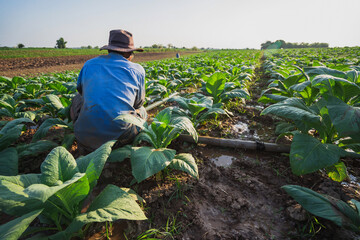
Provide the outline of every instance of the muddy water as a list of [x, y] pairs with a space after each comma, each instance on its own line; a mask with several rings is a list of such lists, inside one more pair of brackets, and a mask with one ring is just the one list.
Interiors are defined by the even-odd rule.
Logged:
[[345, 181], [340, 184], [347, 187], [360, 187], [360, 183], [358, 178], [351, 174], [349, 174], [349, 180], [350, 180], [349, 182], [345, 182]]
[[272, 127], [260, 126], [256, 122], [248, 123], [243, 121], [239, 121], [231, 127], [234, 135], [237, 136], [238, 139], [257, 140], [265, 142], [268, 141], [274, 141], [273, 136], [274, 130]]
[[229, 167], [232, 163], [234, 159], [234, 157], [226, 155], [221, 155], [221, 156], [213, 158], [210, 158], [210, 159], [216, 166], [225, 167]]

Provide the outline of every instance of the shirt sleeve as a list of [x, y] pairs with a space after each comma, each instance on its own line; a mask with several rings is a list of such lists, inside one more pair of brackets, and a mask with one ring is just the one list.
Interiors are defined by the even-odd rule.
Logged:
[[139, 90], [138, 90], [134, 105], [134, 108], [137, 109], [143, 106], [143, 105], [145, 101], [145, 71], [141, 66], [141, 70], [138, 75], [139, 86]]

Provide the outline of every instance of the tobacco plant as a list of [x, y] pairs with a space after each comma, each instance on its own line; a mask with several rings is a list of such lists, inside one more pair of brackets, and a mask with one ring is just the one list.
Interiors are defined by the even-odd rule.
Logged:
[[[184, 131], [188, 132], [194, 139], [196, 142], [198, 136], [190, 120], [186, 117], [172, 116], [172, 111], [168, 107], [157, 114], [152, 123], [150, 125], [144, 120], [136, 116], [128, 114], [126, 115], [121, 115], [115, 119], [118, 119], [133, 124], [140, 128], [142, 130], [134, 140], [134, 146], [126, 146], [114, 151], [110, 156], [109, 161], [116, 162], [121, 162], [126, 158], [130, 158], [132, 169], [132, 173], [137, 182], [140, 182], [162, 170], [167, 167], [187, 172], [193, 177], [198, 178], [198, 169], [194, 159], [191, 154], [182, 153], [177, 155], [175, 150], [166, 147]], [[140, 141], [144, 141], [150, 143], [153, 147], [142, 146], [144, 147], [135, 147]]]
[[33, 121], [27, 118], [21, 118], [10, 121], [0, 130], [0, 175], [14, 175], [18, 174], [18, 153], [15, 147], [10, 146], [20, 137], [22, 131], [26, 128], [25, 123], [35, 124]]
[[[270, 102], [277, 102], [265, 109], [261, 114], [272, 114], [292, 121], [277, 125], [277, 133], [284, 135], [293, 135], [290, 154], [290, 161], [293, 172], [298, 175], [310, 173], [321, 169], [325, 169], [333, 180], [341, 181], [347, 176], [346, 167], [344, 163], [340, 161], [340, 157], [351, 156], [357, 156], [356, 154], [345, 150], [350, 149], [356, 152], [360, 152], [360, 141], [359, 137], [360, 131], [360, 111], [358, 107], [360, 102], [360, 84], [357, 70], [350, 70], [346, 72], [321, 66], [307, 67], [303, 69], [296, 67], [300, 72], [299, 74], [289, 75], [282, 70], [276, 76], [280, 79], [272, 81], [269, 87], [269, 91], [274, 94], [267, 94], [268, 90], [263, 93], [263, 97], [259, 101], [267, 103]], [[283, 75], [287, 75], [286, 79]], [[312, 135], [308, 134], [312, 131]]]
[[208, 77], [204, 75], [202, 77], [204, 81], [203, 85], [202, 90], [205, 94], [210, 96], [213, 98], [214, 104], [223, 103], [233, 98], [248, 99], [250, 98], [249, 94], [246, 89], [241, 88], [241, 82], [236, 83], [227, 81], [227, 75], [223, 73], [217, 72]]
[[[30, 174], [14, 176], [0, 176], [0, 210], [7, 214], [20, 217], [0, 227], [2, 231], [0, 234], [8, 239], [16, 239], [25, 231], [34, 218], [38, 216], [40, 221], [45, 227], [33, 227], [29, 233], [33, 234], [45, 230], [49, 231], [35, 236], [52, 239], [69, 239], [74, 236], [78, 236], [83, 237], [82, 227], [87, 224], [95, 222], [115, 221], [119, 219], [138, 220], [147, 219], [133, 198], [129, 193], [134, 194], [128, 189], [122, 189], [112, 185], [108, 185], [90, 205], [86, 211], [82, 213], [83, 205], [84, 201], [91, 193], [96, 184], [111, 150], [114, 140], [105, 144], [92, 153], [84, 157], [75, 160], [71, 154], [62, 147], [58, 147], [52, 150], [41, 165], [41, 174]], [[52, 236], [45, 236], [50, 233]]]
[[360, 232], [360, 203], [354, 199], [352, 199], [350, 205], [342, 201], [327, 195], [320, 194], [307, 188], [295, 185], [286, 185], [281, 187], [305, 209], [309, 212], [315, 215], [329, 220], [333, 222], [337, 225], [351, 230], [356, 232]]
[[221, 109], [221, 105], [217, 106], [213, 104], [213, 101], [211, 97], [205, 96], [199, 93], [192, 97], [188, 98], [177, 96], [169, 100], [169, 102], [173, 101], [178, 102], [179, 106], [172, 109], [173, 113], [174, 113], [180, 116], [188, 117], [191, 121], [195, 128], [202, 122], [206, 120], [213, 115], [222, 114], [228, 115], [227, 110]]
[[17, 101], [11, 96], [7, 94], [4, 94], [0, 99], [0, 107], [2, 107], [0, 110], [0, 117], [4, 116], [14, 118], [28, 118], [32, 120], [34, 120], [37, 114], [33, 111], [24, 111], [27, 107], [26, 103], [23, 101]]

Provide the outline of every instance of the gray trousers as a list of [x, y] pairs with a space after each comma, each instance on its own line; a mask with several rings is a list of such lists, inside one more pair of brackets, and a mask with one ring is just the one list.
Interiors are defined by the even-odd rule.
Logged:
[[[135, 126], [136, 125], [131, 124], [131, 127], [128, 128], [117, 140], [117, 141], [113, 147], [113, 149], [115, 149], [131, 143], [133, 142], [135, 138], [141, 130], [140, 128]], [[70, 115], [74, 125], [79, 116], [81, 109], [83, 105], [83, 97], [79, 94], [78, 94], [73, 98], [72, 103], [70, 110]], [[91, 152], [95, 150], [83, 144], [79, 141], [77, 139], [77, 142], [79, 150], [82, 154], [83, 155]], [[138, 116], [146, 120], [147, 118], [147, 113], [144, 107], [142, 107], [136, 110], [137, 117]]]

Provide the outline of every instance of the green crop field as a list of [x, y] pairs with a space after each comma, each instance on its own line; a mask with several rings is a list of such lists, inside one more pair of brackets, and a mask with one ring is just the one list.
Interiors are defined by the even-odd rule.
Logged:
[[[359, 237], [360, 225], [359, 181], [352, 176], [359, 172], [360, 143], [360, 47], [351, 48], [255, 50], [218, 50], [175, 59], [140, 63], [146, 69], [146, 104], [150, 117], [148, 122], [129, 114], [116, 117], [137, 126], [142, 130], [133, 143], [118, 149], [111, 149], [115, 141], [108, 142], [88, 155], [82, 157], [77, 149], [73, 123], [69, 113], [72, 99], [75, 95], [78, 73], [72, 72], [52, 74], [29, 78], [16, 77], [10, 78], [0, 77], [0, 208], [2, 216], [14, 216], [0, 221], [0, 239], [40, 236], [53, 239], [88, 238], [94, 232], [102, 232], [105, 240], [119, 226], [119, 219], [126, 220], [132, 231], [121, 232], [127, 239], [182, 239], [192, 233], [199, 239], [212, 231], [219, 232], [220, 236], [230, 236], [237, 223], [245, 221], [248, 226], [256, 226], [248, 234], [250, 240], [254, 230], [259, 239], [323, 239], [340, 233], [346, 239]], [[0, 58], [62, 56], [99, 54], [99, 49], [13, 49], [0, 51]], [[296, 218], [288, 212], [300, 204], [304, 214]], [[150, 106], [160, 101], [165, 101], [154, 108]], [[203, 218], [215, 224], [203, 224]]]
[[[95, 48], [89, 49], [85, 48], [83, 49], [63, 48], [65, 49], [49, 48], [20, 48], [22, 49], [16, 48], [0, 48], [0, 59], [13, 58], [21, 58], [44, 57], [54, 57], [65, 56], [88, 55], [92, 55], [107, 54], [107, 51], [101, 51]], [[155, 48], [145, 48], [143, 52], [174, 52], [189, 51], [189, 49], [182, 48], [180, 49], [171, 49], [165, 48], [161, 49]]]

